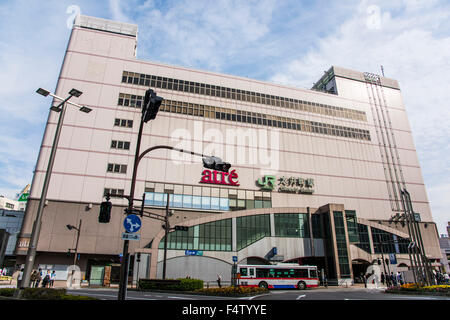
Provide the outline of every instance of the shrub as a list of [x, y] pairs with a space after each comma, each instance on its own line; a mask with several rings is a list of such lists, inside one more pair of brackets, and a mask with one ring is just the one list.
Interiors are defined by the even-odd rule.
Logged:
[[15, 296], [14, 295], [14, 293], [16, 289], [12, 288], [1, 288], [0, 291], [0, 296], [11, 297]]
[[66, 289], [62, 289], [42, 288], [24, 288], [21, 297], [25, 299], [34, 300], [57, 300], [61, 299], [62, 296], [66, 294]]

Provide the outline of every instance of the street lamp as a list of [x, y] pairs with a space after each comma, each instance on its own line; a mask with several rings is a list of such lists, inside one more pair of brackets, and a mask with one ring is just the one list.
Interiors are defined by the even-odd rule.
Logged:
[[66, 108], [64, 107], [66, 103], [70, 104], [79, 108], [79, 110], [85, 113], [89, 113], [92, 109], [69, 101], [73, 96], [78, 97], [83, 93], [76, 89], [71, 89], [68, 97], [64, 99], [51, 93], [43, 88], [39, 88], [36, 92], [45, 97], [49, 95], [55, 99], [61, 101], [58, 106], [53, 106], [49, 109], [59, 113], [59, 117], [57, 126], [46, 172], [41, 195], [39, 202], [36, 218], [34, 222], [31, 237], [24, 268], [22, 286], [25, 287], [30, 287], [30, 280], [31, 272], [33, 268], [36, 255], [37, 245], [40, 233], [44, 206], [45, 206], [46, 198], [50, 180], [55, 157], [61, 131]]
[[77, 236], [75, 249], [68, 249], [70, 250], [74, 250], [75, 255], [74, 260], [74, 265], [76, 265], [77, 257], [78, 246], [79, 240], [80, 235], [81, 227], [82, 220], [80, 219], [78, 228], [69, 224], [66, 225], [67, 229], [71, 230], [75, 229], [77, 232]]

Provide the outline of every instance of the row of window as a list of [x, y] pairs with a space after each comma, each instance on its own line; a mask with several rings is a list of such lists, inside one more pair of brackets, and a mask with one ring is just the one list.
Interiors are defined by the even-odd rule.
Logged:
[[266, 192], [250, 190], [215, 187], [194, 185], [189, 185], [168, 183], [164, 183], [147, 181], [145, 184], [145, 192], [168, 193], [183, 195], [206, 196], [243, 200], [271, 200], [271, 192]]
[[114, 122], [114, 126], [117, 126], [131, 128], [133, 127], [133, 120], [131, 120], [115, 118]]
[[[175, 231], [168, 234], [167, 249], [189, 250], [221, 251], [232, 251], [232, 228], [231, 219], [225, 219], [223, 220], [197, 225], [188, 229], [188, 231]], [[159, 244], [160, 250], [164, 248], [165, 236]]]
[[124, 195], [124, 189], [105, 188], [104, 191], [103, 197], [104, 196], [108, 195], [106, 194], [117, 195]]
[[[201, 196], [181, 194], [171, 194], [169, 206], [175, 208], [187, 208], [207, 210], [233, 211], [242, 210], [246, 210], [256, 208], [271, 208], [271, 200], [251, 200], [226, 198], [210, 196]], [[167, 194], [165, 193], [145, 192], [145, 206], [158, 206], [165, 207], [167, 203]]]
[[[226, 108], [210, 106], [170, 100], [164, 100], [159, 110], [166, 112], [190, 115], [194, 116], [238, 122], [260, 125], [271, 127], [295, 130], [307, 132], [344, 137], [370, 141], [370, 132], [366, 130], [336, 125], [312, 121], [289, 118], [266, 114], [238, 110]], [[123, 105], [119, 97], [118, 105]]]
[[318, 103], [276, 96], [255, 92], [195, 82], [191, 82], [178, 79], [169, 78], [124, 71], [122, 78], [122, 82], [132, 84], [184, 92], [235, 100], [262, 104], [284, 108], [294, 109], [308, 112], [337, 117], [363, 121], [368, 121], [365, 112], [357, 110], [332, 106]]
[[115, 149], [119, 149], [128, 150], [130, 149], [130, 142], [126, 141], [122, 141], [112, 140], [111, 143], [111, 148]]
[[[188, 229], [188, 231], [174, 231], [169, 234], [168, 249], [191, 250], [202, 250], [231, 251], [231, 219], [226, 219], [195, 226]], [[265, 237], [271, 237], [270, 215], [267, 214], [236, 217], [236, 238], [238, 251], [248, 246]], [[307, 214], [274, 214], [275, 230], [275, 236], [280, 237], [309, 237], [309, 232], [307, 218]], [[195, 238], [208, 239], [208, 246], [201, 246], [202, 241], [195, 240]], [[161, 249], [164, 245], [164, 238], [159, 245]], [[287, 225], [290, 221], [294, 225]]]
[[108, 163], [107, 168], [107, 172], [121, 173], [126, 174], [127, 170], [127, 165], [120, 164], [116, 164]]

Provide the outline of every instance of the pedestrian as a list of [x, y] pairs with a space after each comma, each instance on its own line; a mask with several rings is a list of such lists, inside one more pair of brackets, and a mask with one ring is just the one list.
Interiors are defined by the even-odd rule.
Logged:
[[394, 272], [391, 272], [390, 279], [393, 286], [397, 286], [397, 283], [396, 278], [393, 273]]
[[384, 287], [385, 283], [385, 277], [384, 273], [381, 273], [381, 281]]
[[56, 272], [54, 269], [52, 273], [51, 272], [50, 281], [50, 287], [54, 287], [54, 282], [56, 279]]
[[398, 285], [403, 285], [402, 273], [401, 275], [400, 271], [398, 271], [397, 274], [397, 281]]
[[21, 288], [22, 282], [23, 273], [24, 269], [22, 268], [19, 273], [17, 280], [17, 288]]
[[218, 287], [221, 288], [221, 277], [218, 273], [217, 275], [217, 279]]
[[444, 280], [446, 284], [450, 283], [450, 277], [448, 273], [445, 273], [444, 276]]
[[37, 274], [38, 274], [37, 270], [34, 270], [31, 275], [30, 278], [30, 286], [31, 288], [35, 287], [35, 284], [37, 280]]
[[40, 267], [37, 273], [35, 285], [35, 288], [38, 288], [41, 281], [42, 280], [43, 272], [41, 268]]
[[50, 281], [50, 270], [48, 270], [46, 275], [44, 277], [42, 281], [42, 286], [43, 288], [47, 287]]

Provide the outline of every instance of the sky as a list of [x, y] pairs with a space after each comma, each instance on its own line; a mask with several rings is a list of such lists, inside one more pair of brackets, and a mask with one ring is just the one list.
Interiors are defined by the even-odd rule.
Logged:
[[141, 59], [229, 74], [309, 89], [330, 66], [334, 65], [363, 72], [381, 74], [380, 65], [384, 66], [385, 76], [399, 81], [408, 115], [434, 219], [441, 234], [446, 233], [445, 227], [450, 219], [450, 119], [449, 111], [450, 89], [448, 78], [450, 71], [450, 2], [446, 0], [399, 0], [375, 1], [357, 0], [335, 1], [284, 0], [236, 1], [232, 0], [204, 1], [200, 0], [158, 1], [119, 0], [99, 1], [68, 1], [60, 0], [32, 1], [22, 0], [10, 1], [0, 0], [0, 194], [12, 198], [27, 184], [31, 182], [48, 114], [49, 100], [34, 93], [39, 86], [54, 91], [70, 33], [70, 26], [76, 13], [137, 24], [139, 29], [137, 55]]

